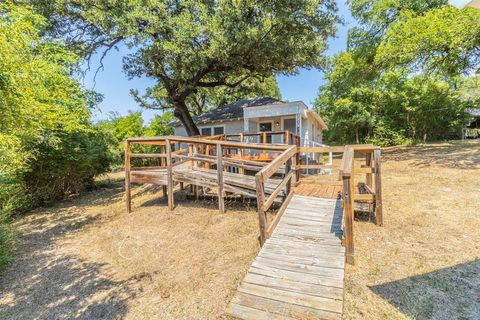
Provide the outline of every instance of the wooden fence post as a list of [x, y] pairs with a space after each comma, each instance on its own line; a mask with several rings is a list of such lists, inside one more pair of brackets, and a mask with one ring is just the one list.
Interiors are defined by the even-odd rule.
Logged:
[[[372, 156], [373, 156], [371, 152], [367, 152], [365, 161], [366, 167], [371, 168], [372, 166]], [[372, 173], [366, 173], [366, 185], [372, 189], [373, 184], [373, 180]]]
[[[285, 176], [289, 174], [291, 170], [292, 166], [292, 158], [294, 157], [292, 157], [288, 159], [285, 164]], [[286, 186], [286, 196], [290, 195], [292, 183], [292, 178], [290, 178], [289, 181]]]
[[127, 212], [130, 213], [131, 211], [131, 196], [130, 175], [130, 166], [131, 168], [130, 159], [130, 144], [128, 140], [126, 140], [125, 143], [125, 186], [126, 200], [126, 204]]
[[297, 147], [296, 158], [296, 180], [295, 185], [298, 185], [300, 182], [301, 174], [300, 170], [302, 170], [299, 168], [301, 164], [300, 153], [298, 149], [300, 146], [300, 138], [301, 137], [297, 136], [295, 138], [295, 143]]
[[[166, 158], [162, 157], [161, 159], [160, 157], [160, 166], [162, 167], [166, 166]], [[166, 153], [166, 149], [165, 146], [161, 146], [161, 153], [164, 154]]]
[[375, 149], [373, 154], [374, 158], [375, 185], [375, 210], [376, 222], [378, 226], [383, 226], [383, 217], [382, 196], [381, 173], [381, 149]]
[[[243, 147], [239, 147], [239, 150], [240, 160], [244, 160], [244, 149]], [[239, 167], [239, 173], [244, 175], [245, 173], [245, 168], [241, 167], [240, 169]], [[244, 137], [243, 133], [240, 133], [240, 142], [243, 143], [244, 141]], [[242, 198], [243, 200], [243, 195]]]
[[166, 147], [167, 159], [166, 157], [167, 163], [167, 186], [168, 192], [167, 190], [168, 202], [168, 207], [171, 211], [172, 210], [174, 209], [174, 205], [173, 184], [173, 175], [172, 162], [171, 145], [169, 139], [166, 139]]
[[263, 211], [264, 201], [265, 203], [264, 185], [263, 178], [261, 175], [257, 174], [255, 177], [256, 184], [257, 188], [256, 192], [257, 198], [257, 209], [259, 221], [259, 229], [260, 233], [259, 238], [260, 246], [263, 246], [264, 243], [266, 238], [267, 223], [266, 218], [265, 212]]
[[346, 177], [344, 175], [343, 180], [344, 206], [344, 228], [346, 255], [346, 262], [350, 264], [354, 264], [354, 249], [353, 236], [354, 204], [352, 196], [352, 187], [351, 183], [350, 176]]
[[217, 157], [217, 172], [218, 192], [219, 212], [223, 214], [225, 210], [224, 203], [223, 192], [224, 194], [223, 183], [223, 156], [222, 147], [221, 143], [216, 145]]

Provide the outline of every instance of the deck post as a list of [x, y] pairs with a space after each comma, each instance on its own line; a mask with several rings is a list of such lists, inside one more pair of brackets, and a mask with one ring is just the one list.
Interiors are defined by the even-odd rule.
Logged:
[[344, 209], [344, 228], [346, 256], [346, 262], [350, 264], [354, 264], [354, 255], [353, 232], [353, 225], [354, 205], [352, 195], [352, 187], [351, 183], [350, 176], [343, 176], [343, 185], [344, 201], [343, 205]]
[[257, 205], [257, 209], [259, 221], [259, 229], [260, 233], [259, 238], [260, 246], [263, 246], [264, 242], [265, 242], [266, 236], [267, 225], [265, 212], [263, 210], [264, 203], [265, 201], [264, 186], [263, 179], [262, 175], [258, 174], [256, 175], [255, 176], [256, 185]]
[[[193, 145], [191, 144], [190, 143], [188, 148], [189, 150], [189, 155], [192, 156], [193, 156]], [[193, 159], [192, 161], [191, 159], [189, 162], [189, 169], [193, 169], [194, 163]]]
[[[367, 152], [366, 154], [365, 165], [369, 168], [373, 167], [372, 166], [372, 154], [371, 152]], [[366, 173], [366, 185], [372, 189], [373, 184], [373, 180], [372, 173]]]
[[[292, 165], [292, 157], [288, 159], [285, 164], [285, 176], [286, 176], [290, 173]], [[289, 180], [289, 181], [286, 186], [286, 196], [287, 198], [291, 191], [292, 181], [292, 176]]]
[[[240, 147], [239, 150], [240, 159], [243, 160], [244, 160], [244, 148]], [[239, 167], [239, 173], [244, 175], [245, 174], [245, 170], [242, 166], [240, 169]], [[243, 143], [244, 141], [244, 137], [243, 133], [240, 133], [240, 142]]]
[[173, 186], [173, 177], [172, 162], [171, 149], [171, 145], [169, 139], [166, 139], [166, 147], [167, 159], [166, 157], [167, 163], [167, 186], [168, 192], [167, 190], [168, 202], [168, 207], [171, 211], [172, 210], [174, 209], [174, 205]]
[[223, 158], [222, 145], [217, 143], [216, 147], [217, 155], [217, 174], [218, 190], [218, 194], [219, 210], [222, 215], [225, 211], [223, 194], [224, 193], [223, 188], [223, 166]]
[[[166, 159], [162, 157], [161, 159], [160, 157], [160, 165], [161, 167], [166, 166]], [[162, 145], [161, 148], [161, 153], [164, 154], [166, 153], [166, 150], [164, 145]]]
[[296, 161], [295, 167], [296, 165], [296, 180], [295, 185], [297, 185], [300, 183], [300, 179], [301, 175], [300, 168], [301, 163], [300, 156], [298, 149], [300, 146], [300, 136], [296, 136], [295, 139], [295, 143], [297, 147], [296, 159], [295, 163]]
[[130, 166], [131, 168], [130, 159], [130, 144], [128, 140], [126, 140], [125, 143], [125, 183], [126, 203], [127, 213], [131, 213], [131, 195], [130, 176]]
[[[192, 155], [197, 156], [199, 152], [198, 144], [194, 143], [192, 145]], [[192, 189], [195, 196], [195, 199], [198, 200], [199, 198], [199, 188], [197, 185], [193, 185], [193, 189]], [[192, 168], [197, 169], [200, 167], [203, 167], [201, 163], [198, 162], [200, 161], [192, 161], [193, 165], [192, 164]], [[206, 167], [209, 168], [209, 167], [210, 166]]]
[[375, 149], [373, 154], [374, 158], [375, 185], [375, 208], [376, 224], [383, 227], [383, 218], [382, 197], [381, 174], [381, 151], [378, 147], [377, 149]]

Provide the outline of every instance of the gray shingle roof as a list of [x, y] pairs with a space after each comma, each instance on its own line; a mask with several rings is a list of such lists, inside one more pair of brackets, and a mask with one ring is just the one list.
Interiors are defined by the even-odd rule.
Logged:
[[[243, 119], [243, 108], [249, 107], [253, 107], [265, 105], [280, 104], [285, 103], [279, 100], [269, 97], [257, 97], [252, 99], [242, 99], [230, 104], [223, 105], [203, 114], [193, 117], [193, 120], [197, 125], [217, 121], [224, 120], [228, 120]], [[173, 124], [175, 126], [179, 126], [182, 124], [178, 121]]]

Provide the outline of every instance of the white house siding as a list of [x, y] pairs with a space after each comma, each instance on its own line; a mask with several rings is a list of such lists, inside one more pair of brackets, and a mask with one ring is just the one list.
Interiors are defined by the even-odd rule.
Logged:
[[283, 105], [270, 105], [244, 108], [244, 118], [253, 118], [271, 116], [271, 117], [293, 115], [297, 113], [302, 113], [305, 109], [303, 103], [290, 103]]
[[174, 135], [177, 136], [188, 136], [184, 127], [182, 126], [178, 127], [174, 127]]
[[[300, 102], [293, 102], [280, 105], [276, 104], [272, 105], [266, 105], [243, 108], [244, 119], [231, 121], [218, 121], [206, 124], [202, 124], [198, 126], [200, 130], [207, 127], [212, 128], [218, 126], [223, 126], [225, 134], [235, 134], [243, 132], [259, 132], [259, 123], [264, 122], [272, 122], [272, 131], [281, 131], [285, 130], [283, 120], [290, 118], [301, 120], [296, 124], [297, 128], [295, 130], [299, 130], [304, 145], [306, 141], [313, 141], [318, 143], [322, 143], [322, 131], [321, 126], [318, 120], [308, 109], [304, 103]], [[186, 136], [186, 132], [184, 128], [180, 126], [175, 128], [175, 135]], [[283, 143], [283, 136], [277, 135], [273, 137], [273, 143]], [[249, 142], [262, 142], [258, 137], [251, 137], [246, 140]], [[278, 121], [279, 125], [275, 125]]]
[[[227, 134], [234, 134], [243, 132], [243, 120], [235, 120], [233, 121], [213, 122], [211, 123], [198, 125], [198, 127], [200, 131], [204, 128], [212, 128], [212, 135], [213, 133], [213, 127], [224, 127], [224, 133]], [[180, 136], [187, 136], [186, 130], [183, 126], [179, 126], [174, 128], [175, 131], [175, 135]]]
[[[323, 138], [322, 131], [317, 121], [316, 122], [313, 118], [307, 117], [306, 119], [302, 119], [302, 144], [306, 146], [306, 141], [312, 141], [318, 143], [322, 143]], [[312, 124], [313, 126], [313, 132], [312, 129]]]

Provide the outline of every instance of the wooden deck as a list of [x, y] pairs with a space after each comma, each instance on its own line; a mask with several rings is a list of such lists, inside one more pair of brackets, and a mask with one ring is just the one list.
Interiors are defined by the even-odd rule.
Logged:
[[303, 196], [295, 194], [292, 198], [272, 235], [264, 244], [227, 309], [229, 315], [242, 319], [341, 319], [343, 308], [343, 298], [345, 254], [345, 248], [341, 245], [342, 229], [342, 209], [340, 205], [340, 200]]
[[[375, 222], [381, 226], [383, 221], [381, 182], [381, 150], [373, 145], [351, 145], [343, 147], [300, 147], [300, 138], [296, 136], [294, 145], [286, 144], [265, 144], [244, 143], [242, 132], [239, 142], [226, 140], [224, 135], [215, 140], [196, 137], [144, 137], [127, 139], [125, 150], [125, 181], [127, 212], [131, 212], [131, 183], [152, 183], [162, 185], [169, 209], [174, 210], [174, 185], [178, 183], [190, 186], [197, 197], [200, 189], [209, 193], [216, 191], [220, 214], [225, 212], [224, 197], [229, 194], [246, 195], [256, 198], [259, 227], [260, 251], [227, 309], [228, 314], [243, 319], [341, 319], [343, 308], [344, 269], [345, 263], [354, 264], [354, 215], [356, 203], [366, 203], [375, 214]], [[315, 178], [310, 182], [301, 182], [301, 170], [311, 168], [320, 169], [324, 167], [332, 170], [332, 163], [309, 165], [301, 164], [300, 153], [317, 153], [320, 157], [324, 153], [342, 153], [341, 162], [338, 168], [338, 181], [324, 181]], [[158, 145], [161, 153], [131, 153], [131, 144]], [[149, 160], [146, 166], [137, 160], [141, 167], [132, 167], [130, 158], [148, 159], [158, 159], [156, 166]], [[269, 162], [247, 159], [246, 154], [269, 154]], [[275, 202], [281, 204], [272, 220], [268, 213]], [[356, 165], [355, 154], [365, 156], [364, 164]], [[358, 183], [354, 175], [365, 174], [365, 183]], [[284, 138], [287, 143], [295, 139], [287, 131]], [[265, 142], [266, 133], [261, 133]], [[301, 183], [295, 188], [294, 183]]]
[[294, 188], [294, 192], [299, 195], [306, 196], [322, 198], [331, 199], [337, 199], [341, 196], [342, 188], [342, 184], [333, 184], [335, 183], [326, 184], [308, 183], [302, 182], [300, 185]]
[[[181, 182], [210, 188], [216, 190], [219, 185], [218, 174], [216, 169], [195, 168], [189, 168], [188, 163], [186, 163], [173, 168], [172, 173], [172, 178], [174, 182]], [[255, 176], [251, 176], [242, 174], [227, 172], [223, 172], [223, 187], [224, 191], [243, 195], [247, 196], [256, 197], [256, 185]], [[168, 181], [167, 173], [167, 169], [156, 169], [154, 170], [137, 170], [131, 171], [131, 182], [136, 183], [153, 183], [161, 185], [167, 185]], [[278, 184], [280, 183], [281, 179], [270, 179], [265, 185], [265, 193], [269, 195], [273, 193]], [[284, 196], [284, 192], [282, 192], [277, 196]]]

